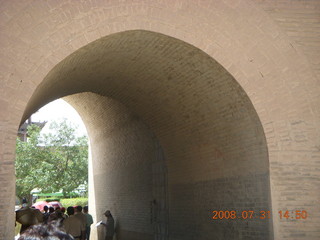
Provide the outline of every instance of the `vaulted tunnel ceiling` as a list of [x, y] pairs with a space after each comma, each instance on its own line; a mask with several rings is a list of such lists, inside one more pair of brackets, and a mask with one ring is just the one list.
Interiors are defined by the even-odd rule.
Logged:
[[[27, 106], [23, 119], [27, 117], [45, 104], [55, 99], [81, 92], [90, 92], [119, 101], [144, 121], [156, 134], [166, 150], [167, 154], [183, 155], [191, 149], [199, 155], [200, 160], [213, 151], [218, 157], [213, 165], [225, 164], [226, 159], [233, 161], [250, 161], [255, 171], [266, 171], [268, 165], [264, 134], [258, 117], [247, 95], [236, 81], [222, 66], [209, 56], [193, 46], [174, 38], [153, 32], [136, 30], [109, 35], [91, 43], [73, 53], [53, 68], [36, 90]], [[253, 151], [257, 152], [264, 158], [263, 162], [247, 158], [248, 153]], [[228, 171], [236, 171], [238, 175], [250, 172], [247, 168], [241, 169], [241, 164], [232, 170], [232, 163]], [[210, 177], [219, 177], [226, 174], [223, 169]], [[201, 172], [204, 168], [197, 164], [194, 172]], [[197, 174], [197, 178], [208, 177]], [[87, 115], [91, 114], [88, 108]]]

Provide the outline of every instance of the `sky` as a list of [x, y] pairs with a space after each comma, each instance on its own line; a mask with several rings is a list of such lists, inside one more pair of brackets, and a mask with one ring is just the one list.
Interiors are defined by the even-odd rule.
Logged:
[[33, 122], [40, 122], [47, 121], [47, 123], [43, 129], [42, 128], [42, 133], [47, 133], [49, 132], [49, 128], [50, 122], [62, 120], [64, 118], [65, 118], [70, 122], [77, 127], [78, 127], [78, 131], [77, 132], [79, 136], [86, 135], [87, 135], [87, 133], [84, 125], [79, 115], [73, 107], [63, 100], [62, 99], [58, 99], [58, 100], [53, 101], [46, 105], [40, 109], [35, 113], [31, 117]]

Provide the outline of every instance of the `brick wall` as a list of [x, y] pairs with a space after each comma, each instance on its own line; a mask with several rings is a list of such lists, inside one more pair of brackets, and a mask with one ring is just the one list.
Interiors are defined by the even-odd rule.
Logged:
[[[319, 164], [319, 80], [317, 70], [317, 34], [319, 10], [317, 1], [159, 1], [138, 1], [87, 1], [83, 2], [47, 1], [2, 1], [0, 9], [1, 50], [0, 55], [0, 128], [1, 178], [0, 217], [1, 234], [0, 239], [12, 239], [13, 217], [9, 218], [14, 204], [13, 172], [14, 144], [19, 122], [41, 106], [54, 99], [78, 92], [89, 91], [110, 97], [122, 103], [139, 117], [157, 137], [163, 149], [168, 169], [169, 203], [177, 208], [180, 197], [178, 192], [187, 197], [202, 193], [197, 192], [199, 185], [216, 186], [215, 182], [226, 179], [224, 189], [239, 182], [247, 194], [261, 184], [266, 187], [270, 170], [274, 239], [319, 239], [320, 219], [318, 204], [319, 194], [319, 177], [317, 171]], [[233, 231], [230, 236], [262, 234], [267, 238], [272, 238], [270, 223], [252, 223], [239, 222], [231, 224]], [[276, 211], [285, 209], [294, 210], [306, 210], [311, 214], [307, 220], [280, 220]], [[158, 35], [148, 34], [142, 31], [124, 35], [108, 36], [113, 33], [137, 29], [147, 30], [177, 38], [195, 47]], [[224, 229], [229, 223], [224, 222], [208, 223], [203, 218], [201, 225], [210, 232], [210, 224], [216, 224], [217, 234], [228, 234]], [[76, 53], [65, 61], [60, 62], [81, 47], [104, 36], [109, 37]], [[170, 212], [170, 219], [175, 219], [175, 223], [183, 223], [178, 218], [179, 212]], [[244, 188], [248, 178], [257, 183], [249, 188]], [[182, 232], [177, 225], [173, 236], [181, 236]], [[188, 207], [196, 203], [192, 198], [182, 206]], [[259, 193], [260, 202], [271, 194]], [[200, 202], [200, 209], [208, 208], [205, 202]], [[207, 199], [214, 199], [214, 193], [208, 193]], [[181, 186], [195, 186], [187, 189]]]
[[[235, 239], [241, 238], [252, 239], [272, 239], [272, 228], [271, 219], [256, 219], [261, 210], [270, 211], [270, 196], [269, 175], [267, 171], [261, 175], [256, 162], [266, 160], [265, 151], [265, 146], [260, 142], [261, 149], [247, 149], [251, 154], [245, 153], [245, 147], [223, 144], [225, 149], [218, 153], [211, 149], [212, 145], [208, 141], [200, 142], [199, 135], [188, 136], [188, 131], [183, 130], [185, 140], [178, 139], [175, 135], [173, 139], [165, 139], [165, 152], [171, 153], [166, 156], [166, 162], [169, 166], [167, 198], [161, 203], [168, 205], [169, 209], [159, 206], [165, 214], [169, 210], [168, 218], [166, 223], [170, 239], [190, 239], [197, 237], [203, 239], [222, 238]], [[155, 156], [154, 138], [147, 128], [124, 106], [110, 99], [91, 93], [81, 93], [66, 98], [82, 115], [88, 129], [92, 148], [94, 182], [90, 185], [95, 189], [96, 214], [96, 222], [103, 218], [102, 214], [107, 208], [113, 211], [118, 223], [118, 238], [123, 239], [152, 239], [155, 222], [161, 220], [150, 213], [150, 202], [154, 200], [160, 205], [162, 195], [156, 195], [160, 188], [165, 188], [166, 181], [154, 181], [156, 161]], [[247, 220], [240, 219], [230, 220], [212, 220], [212, 210], [231, 211], [237, 211], [238, 215], [243, 211], [255, 211], [255, 219]], [[232, 171], [232, 165], [236, 165], [238, 160], [245, 168], [238, 167]], [[238, 132], [248, 134], [249, 130], [243, 126]], [[227, 132], [223, 132], [227, 141], [231, 141]], [[218, 142], [223, 142], [222, 137], [215, 136]], [[179, 129], [171, 129], [177, 134], [181, 134]], [[189, 125], [190, 131], [196, 127]], [[254, 146], [250, 141], [251, 148]], [[155, 217], [154, 222], [150, 220]], [[215, 135], [219, 135], [216, 130]]]
[[[83, 53], [87, 56], [74, 56], [66, 61], [79, 65], [81, 80], [90, 79], [90, 88], [101, 95], [111, 96], [124, 104], [147, 123], [159, 139], [164, 149], [168, 166], [169, 205], [170, 232], [174, 238], [175, 228], [178, 235], [183, 233], [179, 228], [183, 229], [185, 216], [177, 206], [183, 206], [187, 214], [188, 209], [206, 213], [198, 225], [212, 224], [210, 210], [240, 210], [257, 202], [264, 211], [270, 209], [270, 190], [260, 191], [257, 196], [255, 192], [241, 182], [237, 194], [241, 200], [234, 199], [233, 203], [223, 207], [223, 203], [230, 197], [231, 191], [227, 191], [214, 202], [217, 197], [214, 190], [208, 191], [215, 181], [225, 180], [227, 187], [242, 178], [252, 179], [252, 189], [260, 188], [254, 184], [269, 186], [266, 144], [261, 125], [250, 102], [242, 90], [228, 74], [213, 61], [195, 50], [172, 39], [147, 32], [127, 32], [125, 38], [118, 34], [95, 43], [100, 47], [91, 47], [100, 51], [90, 55], [89, 48]], [[93, 146], [97, 144], [112, 144], [112, 157], [118, 157], [123, 155], [115, 143], [111, 143], [113, 138], [99, 129], [110, 121], [121, 129], [128, 126], [114, 120], [107, 106], [93, 114], [90, 109], [96, 108], [100, 99], [80, 111], [86, 116], [88, 124], [99, 119], [99, 124], [95, 123], [92, 132], [93, 138], [99, 137], [93, 142]], [[251, 231], [267, 239], [270, 235], [270, 221], [261, 221], [265, 228], [253, 225], [249, 231], [243, 224], [237, 224], [235, 235], [245, 235]], [[206, 198], [201, 202], [195, 201], [193, 193], [198, 192], [195, 186], [207, 183], [200, 192], [207, 195], [214, 203], [210, 208]], [[101, 177], [106, 174], [109, 180], [104, 182], [118, 182], [117, 177], [99, 171], [107, 168], [105, 161], [96, 161], [98, 165], [95, 175]], [[64, 79], [63, 72], [71, 79], [76, 79], [71, 71], [60, 68], [67, 65], [63, 63], [53, 70], [52, 79], [59, 81], [54, 72]], [[218, 227], [207, 232], [209, 238], [223, 233], [224, 228], [216, 222]], [[98, 156], [108, 156], [107, 147], [97, 147]], [[96, 73], [87, 71], [94, 65], [105, 66], [103, 71], [97, 69]], [[48, 77], [41, 87], [50, 86], [52, 94], [57, 90], [48, 83], [52, 80]], [[179, 195], [176, 186], [181, 186], [180, 191], [190, 187], [186, 194]], [[157, 46], [161, 44], [167, 47], [165, 56]], [[72, 81], [73, 91], [82, 86]], [[120, 115], [121, 111], [116, 111], [118, 119], [127, 118]], [[117, 85], [125, 82], [127, 87], [122, 89]], [[78, 100], [71, 100], [81, 106], [83, 102]], [[263, 180], [251, 174], [266, 176]], [[129, 172], [125, 169], [118, 168], [118, 172]], [[134, 62], [130, 58], [139, 53]], [[119, 201], [121, 208], [126, 209], [125, 205]], [[109, 187], [103, 186], [102, 190], [106, 192]], [[103, 140], [103, 135], [108, 136], [108, 140]], [[125, 44], [127, 38], [131, 45]], [[117, 52], [118, 56], [112, 55], [112, 52]], [[86, 66], [81, 63], [85, 58]], [[171, 60], [159, 60], [163, 57]], [[93, 159], [98, 158], [93, 152]], [[194, 89], [195, 83], [200, 87]], [[98, 197], [102, 195], [99, 189]], [[105, 90], [101, 86], [108, 86]], [[160, 76], [155, 74], [161, 72]]]
[[[153, 227], [151, 221], [151, 215], [150, 202], [155, 198], [153, 186], [153, 164], [156, 158], [155, 149], [154, 138], [146, 126], [133, 114], [123, 105], [111, 99], [97, 95], [87, 93], [83, 93], [74, 96], [70, 96], [66, 98], [82, 114], [89, 133], [92, 152], [93, 176], [93, 180], [89, 186], [94, 189], [95, 205], [96, 212], [94, 213], [96, 222], [106, 219], [103, 214], [108, 208], [112, 213], [116, 221], [117, 231], [117, 237], [120, 239], [153, 239]], [[101, 227], [92, 231], [98, 230], [99, 239], [103, 239], [104, 229]], [[92, 110], [89, 115], [88, 109]]]

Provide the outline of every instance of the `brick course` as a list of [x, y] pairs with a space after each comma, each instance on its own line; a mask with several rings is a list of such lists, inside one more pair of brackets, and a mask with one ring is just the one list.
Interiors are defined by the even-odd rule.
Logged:
[[[318, 204], [319, 194], [319, 177], [316, 171], [319, 167], [319, 141], [320, 129], [318, 56], [317, 30], [319, 26], [319, 1], [194, 1], [76, 1], [31, 1], [2, 1], [0, 8], [0, 28], [1, 34], [0, 69], [0, 156], [1, 198], [0, 221], [0, 239], [12, 239], [13, 217], [7, 218], [12, 212], [14, 201], [14, 174], [13, 163], [16, 131], [20, 122], [38, 108], [54, 99], [78, 92], [89, 91], [110, 97], [122, 103], [139, 117], [157, 137], [164, 151], [168, 174], [170, 203], [176, 206], [180, 200], [172, 197], [174, 186], [198, 185], [203, 182], [227, 178], [234, 175], [245, 178], [254, 174], [266, 176], [270, 173], [271, 201], [273, 212], [273, 231], [268, 222], [268, 229], [252, 224], [253, 235], [263, 232], [265, 237], [280, 239], [319, 239], [320, 219]], [[279, 219], [277, 212], [286, 208], [306, 210], [311, 214], [307, 220], [288, 221]], [[142, 31], [110, 36], [114, 33], [137, 29], [153, 31], [184, 41], [190, 45], [163, 36]], [[105, 36], [110, 37], [90, 48], [81, 49], [68, 59], [61, 61], [81, 47]], [[231, 233], [235, 240], [238, 232], [247, 237], [251, 231], [244, 232], [241, 222]], [[88, 111], [82, 114], [96, 118], [86, 121], [87, 126], [99, 116]], [[132, 233], [129, 222], [124, 229], [139, 238], [139, 233]], [[220, 225], [221, 234], [227, 233], [222, 221]], [[179, 226], [171, 226], [180, 237]], [[97, 197], [96, 202], [98, 213], [101, 206]], [[95, 170], [93, 174], [98, 175], [100, 170]], [[195, 204], [186, 202], [185, 207]], [[138, 227], [140, 232], [149, 232]], [[101, 159], [96, 163], [104, 165]], [[266, 198], [261, 192], [260, 198]], [[199, 208], [206, 208], [204, 203]], [[208, 223], [202, 222], [204, 228]], [[100, 171], [105, 172], [105, 166]]]

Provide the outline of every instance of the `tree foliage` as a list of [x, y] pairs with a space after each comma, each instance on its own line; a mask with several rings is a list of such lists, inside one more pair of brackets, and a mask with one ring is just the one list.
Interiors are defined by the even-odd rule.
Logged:
[[88, 174], [88, 141], [86, 136], [76, 137], [76, 128], [65, 120], [61, 122], [53, 122], [50, 126], [51, 132], [47, 134], [40, 134], [40, 128], [35, 125], [28, 126], [28, 140], [24, 142], [17, 138], [16, 153], [16, 191], [18, 197], [29, 196], [32, 189], [37, 188], [41, 189], [43, 193], [57, 192], [62, 190], [65, 195], [72, 191], [81, 184], [87, 184]]

